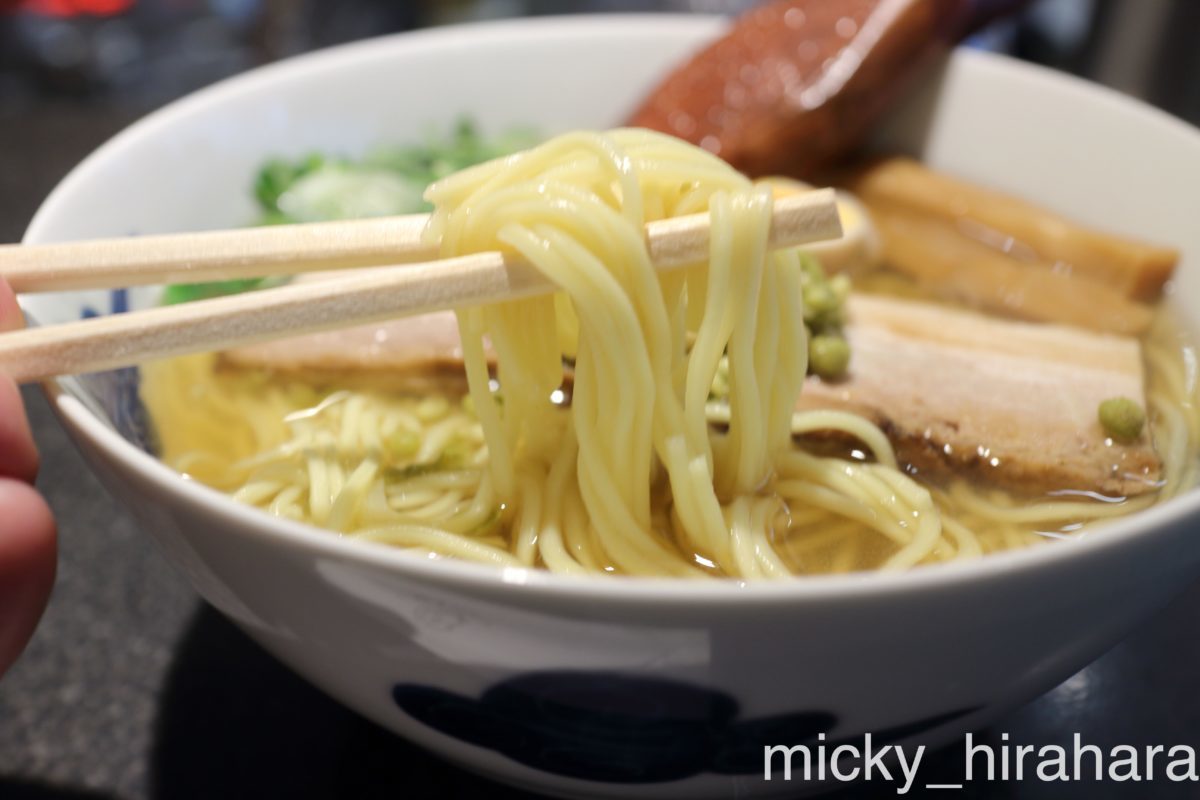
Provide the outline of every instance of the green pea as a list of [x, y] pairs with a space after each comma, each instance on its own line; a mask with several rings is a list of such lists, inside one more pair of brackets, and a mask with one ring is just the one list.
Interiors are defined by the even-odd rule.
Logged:
[[398, 428], [385, 438], [385, 444], [393, 457], [400, 460], [410, 458], [416, 454], [420, 445], [420, 438], [416, 433], [402, 428]]
[[1135, 440], [1141, 433], [1145, 424], [1146, 416], [1142, 407], [1136, 402], [1126, 397], [1114, 397], [1102, 401], [1099, 406], [1098, 415], [1100, 423], [1107, 435], [1114, 439], [1125, 441]]
[[837, 295], [828, 283], [821, 282], [804, 287], [804, 298], [805, 316], [815, 319], [828, 314], [837, 310], [840, 304]]
[[828, 335], [816, 335], [809, 342], [809, 371], [825, 379], [835, 379], [844, 375], [848, 368], [851, 356], [851, 350], [848, 342], [843, 337]]
[[801, 252], [800, 257], [801, 268], [806, 283], [825, 280], [825, 274], [823, 268], [818, 260], [809, 253]]
[[837, 299], [839, 307], [845, 303], [849, 296], [852, 288], [850, 278], [844, 274], [839, 274], [832, 277], [829, 281], [829, 285]]

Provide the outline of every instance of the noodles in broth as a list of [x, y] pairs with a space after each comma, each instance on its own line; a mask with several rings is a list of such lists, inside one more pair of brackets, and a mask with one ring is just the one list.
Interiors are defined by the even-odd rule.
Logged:
[[[458, 312], [469, 392], [462, 398], [448, 390], [411, 398], [371, 387], [348, 387], [322, 395], [305, 382], [249, 372], [222, 374], [209, 355], [179, 359], [147, 369], [143, 394], [162, 428], [164, 456], [175, 468], [274, 514], [425, 554], [512, 566], [540, 566], [556, 572], [764, 579], [803, 573], [905, 568], [1031, 544], [1167, 498], [1194, 483], [1197, 428], [1195, 373], [1186, 369], [1179, 335], [1163, 317], [1146, 342], [1150, 415], [1166, 481], [1160, 492], [1125, 501], [1067, 497], [1033, 503], [963, 482], [927, 487], [902, 471], [884, 433], [866, 419], [840, 411], [794, 412], [808, 366], [799, 253], [766, 250], [773, 195], [708, 153], [669, 137], [637, 129], [565, 135], [519, 155], [472, 168], [434, 184], [426, 195], [436, 208], [427, 234], [441, 241], [442, 256], [498, 249], [518, 252], [558, 287], [560, 294]], [[674, 273], [658, 273], [649, 261], [642, 231], [649, 220], [707, 211], [712, 220], [708, 263]], [[815, 454], [795, 445], [795, 434], [836, 430], [857, 442], [857, 458]], [[711, 426], [706, 408], [721, 359], [728, 359], [729, 417], [726, 430]], [[495, 380], [489, 367], [485, 339], [495, 353]], [[570, 381], [564, 381], [564, 354], [573, 362]]]

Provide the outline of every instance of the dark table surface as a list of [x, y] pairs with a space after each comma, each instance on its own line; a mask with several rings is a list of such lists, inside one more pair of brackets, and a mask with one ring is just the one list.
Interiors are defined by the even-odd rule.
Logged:
[[[347, 711], [292, 674], [196, 597], [92, 476], [36, 390], [24, 393], [45, 464], [39, 482], [60, 520], [60, 555], [57, 587], [40, 628], [26, 653], [0, 684], [0, 799], [13, 800], [232, 798], [519, 797], [524, 795], [463, 773]], [[1106, 750], [1118, 744], [1200, 746], [1200, 583], [1144, 625], [1141, 630], [1079, 674], [982, 734], [996, 746], [1005, 731], [1015, 744], [1069, 744], [1074, 733]], [[47, 106], [6, 117], [0, 108], [0, 241], [16, 241], [39, 202], [64, 172], [96, 145], [133, 119], [131, 114], [75, 106]], [[1200, 797], [1198, 784], [1026, 784], [980, 784], [940, 795], [993, 798]], [[961, 782], [963, 751], [960, 746], [926, 758], [922, 782]], [[835, 798], [895, 796], [879, 784], [842, 790]]]

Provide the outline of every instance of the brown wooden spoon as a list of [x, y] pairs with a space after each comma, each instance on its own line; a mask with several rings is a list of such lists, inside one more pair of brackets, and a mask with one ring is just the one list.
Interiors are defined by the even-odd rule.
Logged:
[[858, 147], [877, 121], [901, 95], [904, 89], [959, 39], [989, 21], [1023, 6], [1026, 0], [777, 0], [758, 6], [737, 20], [729, 32], [667, 77], [631, 117], [630, 124], [666, 132], [705, 147], [749, 175], [784, 174], [808, 178]]

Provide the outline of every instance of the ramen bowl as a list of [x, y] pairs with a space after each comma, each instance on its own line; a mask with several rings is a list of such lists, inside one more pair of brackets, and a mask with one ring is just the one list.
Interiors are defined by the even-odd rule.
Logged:
[[[292, 669], [352, 709], [457, 764], [504, 782], [569, 797], [747, 797], [821, 788], [798, 780], [764, 780], [764, 746], [854, 742], [869, 731], [876, 744], [941, 745], [996, 719], [1076, 672], [1150, 615], [1200, 572], [1200, 495], [1194, 492], [1073, 541], [900, 574], [852, 574], [743, 585], [731, 581], [577, 578], [422, 558], [272, 517], [178, 475], [154, 458], [153, 429], [137, 396], [136, 369], [52, 381], [46, 388], [59, 416], [99, 476], [202, 595]], [[722, 22], [707, 18], [638, 16], [526, 21], [403, 35], [331, 50], [257, 70], [198, 93], [148, 117], [107, 143], [70, 174], [44, 203], [26, 234], [27, 243], [237, 226], [254, 217], [249, 184], [261, 161], [316, 151], [355, 154], [382, 143], [411, 141], [468, 113], [487, 131], [530, 125], [546, 132], [617, 125], [668, 66], [719, 32]], [[1098, 87], [990, 55], [960, 50], [879, 131], [880, 142], [977, 181], [1026, 195], [1088, 223], [1178, 246], [1185, 256], [1173, 293], [1184, 316], [1200, 321], [1200, 231], [1192, 214], [1200, 173], [1200, 134], [1176, 120]], [[29, 295], [22, 302], [42, 325], [154, 304], [156, 290]]]

